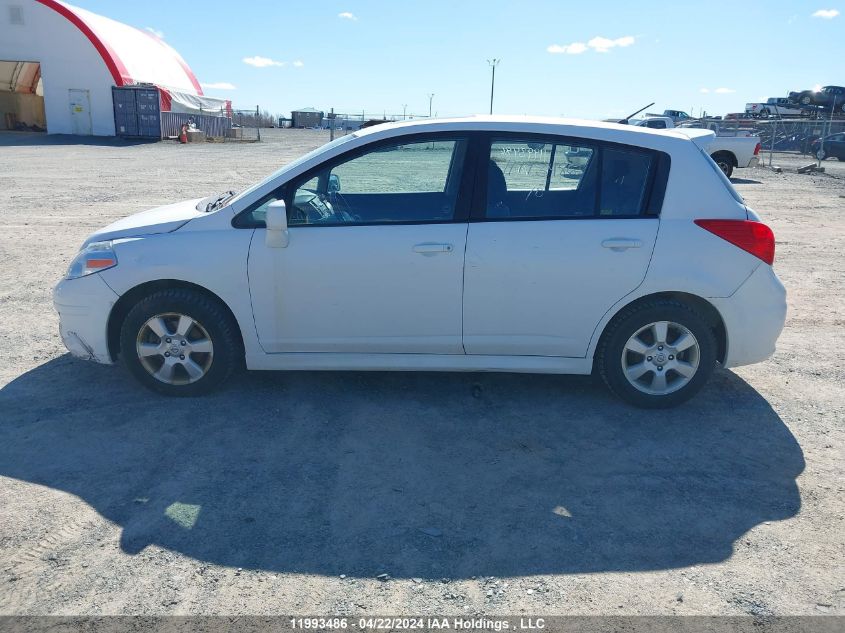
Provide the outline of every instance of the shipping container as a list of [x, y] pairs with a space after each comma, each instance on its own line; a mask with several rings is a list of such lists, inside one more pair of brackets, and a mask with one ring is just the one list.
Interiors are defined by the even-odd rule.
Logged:
[[116, 135], [120, 137], [133, 138], [144, 138], [161, 139], [161, 132], [159, 90], [153, 86], [126, 86], [122, 87], [112, 87]]

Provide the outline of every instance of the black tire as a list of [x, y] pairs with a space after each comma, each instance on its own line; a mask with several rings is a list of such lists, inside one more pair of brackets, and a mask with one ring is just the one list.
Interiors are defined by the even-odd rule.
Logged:
[[719, 167], [722, 172], [729, 178], [731, 177], [734, 167], [734, 162], [732, 156], [726, 152], [717, 152], [712, 155], [713, 159]]
[[[171, 396], [198, 396], [212, 391], [228, 379], [234, 371], [243, 365], [243, 349], [237, 324], [229, 311], [218, 301], [201, 292], [183, 288], [155, 291], [138, 302], [128, 313], [122, 325], [120, 337], [121, 355], [123, 362], [131, 374], [146, 387], [160, 394]], [[142, 330], [149, 319], [162, 314], [179, 314], [189, 316], [205, 331], [213, 346], [213, 354], [208, 358], [204, 375], [196, 381], [183, 384], [171, 384], [155, 378], [142, 363], [136, 345]]]
[[824, 149], [820, 149], [815, 153], [815, 157], [820, 161], [821, 161], [825, 160], [828, 156], [825, 150]]
[[[624, 309], [611, 320], [601, 338], [595, 354], [595, 370], [614, 394], [632, 405], [643, 408], [667, 408], [676, 406], [694, 396], [708, 380], [716, 365], [717, 343], [713, 332], [706, 319], [694, 308], [680, 301], [658, 298], [637, 303]], [[639, 390], [629, 382], [625, 375], [622, 362], [623, 352], [630, 337], [647, 325], [659, 321], [668, 321], [682, 325], [694, 335], [699, 347], [698, 368], [687, 384], [675, 391], [662, 395], [649, 394]]]

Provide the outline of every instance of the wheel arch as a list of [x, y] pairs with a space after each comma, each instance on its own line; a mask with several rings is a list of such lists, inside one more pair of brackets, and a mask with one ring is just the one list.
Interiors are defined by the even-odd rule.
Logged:
[[698, 311], [707, 322], [713, 332], [717, 342], [717, 359], [720, 363], [724, 363], [726, 357], [728, 344], [726, 327], [723, 319], [717, 308], [709, 301], [697, 295], [679, 291], [663, 291], [640, 296], [628, 302], [618, 304], [613, 312], [606, 317], [599, 336], [594, 338], [596, 344], [592, 346], [593, 364], [595, 368], [595, 351], [599, 346], [609, 327], [619, 313], [628, 308], [650, 300], [659, 299], [671, 299], [688, 305]]
[[202, 293], [222, 306], [237, 325], [237, 331], [243, 347], [244, 337], [238, 320], [227, 303], [220, 296], [204, 287], [194, 283], [175, 279], [163, 279], [150, 281], [137, 285], [121, 295], [110, 311], [107, 327], [107, 338], [109, 355], [112, 361], [116, 361], [119, 355], [120, 347], [120, 334], [123, 323], [130, 310], [143, 298], [157, 291], [175, 289], [187, 289]]
[[718, 150], [710, 156], [715, 160], [717, 160], [717, 157], [723, 156], [729, 159], [733, 167], [738, 167], [738, 161], [736, 155], [732, 152], [728, 150]]

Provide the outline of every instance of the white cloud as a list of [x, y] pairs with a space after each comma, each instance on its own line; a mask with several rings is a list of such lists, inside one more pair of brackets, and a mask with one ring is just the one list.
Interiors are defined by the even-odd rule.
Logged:
[[736, 92], [736, 90], [729, 88], [724, 87], [720, 87], [714, 90], [714, 92], [718, 94], [731, 94]]
[[710, 91], [710, 89], [705, 87], [702, 88], [698, 91], [703, 94], [708, 94]]
[[201, 83], [201, 86], [204, 88], [216, 90], [235, 90], [236, 86], [228, 82], [212, 82], [208, 83]]
[[560, 45], [554, 44], [549, 46], [546, 50], [550, 53], [557, 54], [580, 54], [586, 52], [588, 48], [585, 43], [579, 42], [566, 45]]
[[547, 47], [547, 52], [555, 54], [581, 54], [592, 48], [595, 52], [605, 53], [609, 52], [612, 48], [621, 47], [628, 47], [635, 43], [635, 36], [626, 36], [615, 39], [612, 39], [600, 36], [596, 36], [586, 43], [580, 42], [575, 42], [563, 45], [553, 44]]
[[153, 34], [160, 39], [164, 39], [165, 37], [164, 33], [160, 30], [156, 29], [152, 27], [145, 27], [145, 30]]
[[275, 66], [283, 67], [287, 65], [287, 62], [277, 61], [270, 58], [259, 56], [255, 56], [251, 57], [246, 57], [242, 59], [243, 63], [259, 68]]
[[346, 11], [347, 12], [342, 12], [338, 14], [338, 18], [352, 21], [356, 21], [359, 19], [353, 13]]
[[303, 67], [305, 63], [300, 60], [295, 60], [292, 65], [295, 67]]
[[611, 39], [599, 36], [598, 36], [588, 41], [587, 45], [591, 48], [598, 52], [604, 53], [615, 47], [625, 47], [633, 45], [636, 39], [632, 36], [626, 36], [615, 39]]
[[835, 9], [819, 9], [812, 14], [812, 17], [830, 20], [836, 17], [841, 13]]

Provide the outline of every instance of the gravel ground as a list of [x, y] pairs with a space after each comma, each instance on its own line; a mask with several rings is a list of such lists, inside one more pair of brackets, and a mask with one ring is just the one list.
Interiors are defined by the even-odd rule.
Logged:
[[317, 131], [283, 131], [271, 143], [230, 145], [122, 144], [110, 141], [83, 143], [31, 135], [0, 134], [0, 606], [0, 614], [435, 614], [832, 614], [845, 612], [843, 433], [845, 418], [845, 258], [845, 180], [831, 175], [776, 174], [763, 169], [737, 171], [738, 189], [774, 229], [778, 238], [777, 271], [789, 289], [790, 315], [776, 354], [768, 363], [719, 373], [695, 400], [672, 412], [648, 412], [627, 408], [587, 377], [406, 373], [248, 373], [221, 393], [198, 400], [161, 399], [136, 386], [122, 369], [75, 361], [62, 348], [49, 293], [87, 233], [111, 221], [148, 207], [246, 184], [327, 139]]

